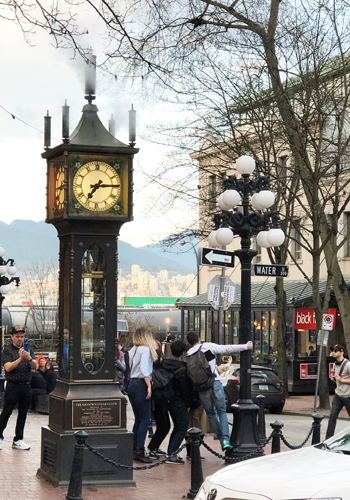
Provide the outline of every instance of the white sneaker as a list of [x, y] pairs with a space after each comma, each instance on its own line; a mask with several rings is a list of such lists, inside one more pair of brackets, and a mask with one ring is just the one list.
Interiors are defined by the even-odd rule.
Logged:
[[1, 437], [0, 439], [0, 451], [2, 448], [2, 443], [3, 439]]
[[25, 444], [23, 440], [18, 440], [17, 442], [13, 441], [12, 447], [13, 449], [28, 450], [30, 449], [30, 446], [26, 444]]

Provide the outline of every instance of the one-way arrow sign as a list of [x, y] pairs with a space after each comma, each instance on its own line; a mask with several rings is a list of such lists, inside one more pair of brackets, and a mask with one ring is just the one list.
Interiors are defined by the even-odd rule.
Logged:
[[205, 265], [220, 267], [234, 267], [234, 252], [231, 252], [223, 250], [210, 248], [201, 248], [200, 259], [200, 264]]

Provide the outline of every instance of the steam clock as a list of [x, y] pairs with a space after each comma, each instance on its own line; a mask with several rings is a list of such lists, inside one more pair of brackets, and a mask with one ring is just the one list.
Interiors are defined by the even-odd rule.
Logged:
[[[62, 144], [50, 149], [50, 116], [45, 117], [45, 151], [41, 156], [47, 160], [47, 221], [56, 227], [59, 239], [59, 331], [60, 343], [58, 355], [59, 376], [56, 388], [50, 396], [49, 425], [42, 429], [42, 450], [39, 474], [59, 487], [68, 485], [75, 445], [74, 431], [83, 429], [89, 434], [88, 443], [110, 459], [123, 464], [132, 465], [133, 435], [126, 429], [126, 402], [119, 389], [115, 375], [115, 358], [117, 327], [118, 236], [122, 224], [132, 220], [133, 158], [138, 151], [135, 147], [135, 110], [129, 111], [129, 145], [121, 143], [104, 126], [99, 119], [97, 106], [91, 102], [95, 99], [95, 82], [91, 83], [87, 80], [85, 91], [88, 103], [83, 107], [81, 120], [69, 136], [69, 106], [63, 106]], [[85, 449], [83, 485], [121, 485], [134, 484], [132, 472], [109, 465]]]

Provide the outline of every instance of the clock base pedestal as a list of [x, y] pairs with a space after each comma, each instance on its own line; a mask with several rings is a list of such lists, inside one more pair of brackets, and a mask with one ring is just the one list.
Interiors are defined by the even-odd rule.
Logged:
[[[56, 388], [50, 395], [50, 405], [49, 426], [42, 428], [41, 447], [41, 464], [37, 474], [54, 485], [60, 487], [68, 487], [71, 474], [76, 441], [74, 434], [77, 430], [84, 430], [88, 435], [86, 443], [107, 458], [117, 463], [129, 466], [133, 466], [133, 433], [126, 430], [126, 399], [120, 392], [118, 383], [71, 383], [59, 379]], [[83, 462], [83, 486], [109, 487], [134, 486], [133, 471], [110, 465], [85, 447]]]

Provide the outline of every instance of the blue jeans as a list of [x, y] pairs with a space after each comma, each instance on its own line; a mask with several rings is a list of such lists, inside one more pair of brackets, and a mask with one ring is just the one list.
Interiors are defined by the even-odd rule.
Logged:
[[151, 416], [151, 399], [146, 399], [147, 393], [147, 386], [144, 379], [131, 379], [129, 384], [127, 393], [134, 413], [135, 421], [133, 428], [134, 438], [134, 448], [144, 448], [144, 446]]
[[229, 431], [225, 400], [224, 390], [220, 380], [216, 380], [212, 389], [205, 391], [199, 393], [199, 399], [206, 412], [216, 435], [220, 441], [229, 441]]
[[337, 419], [342, 408], [345, 407], [350, 417], [350, 397], [339, 397], [336, 393], [333, 399], [331, 412], [330, 413], [326, 435], [325, 440], [333, 436], [335, 431], [336, 423]]
[[168, 454], [170, 455], [179, 449], [187, 433], [188, 427], [188, 411], [186, 406], [183, 400], [176, 396], [175, 396], [173, 400], [168, 403], [168, 407], [174, 426], [169, 441], [168, 450]]

